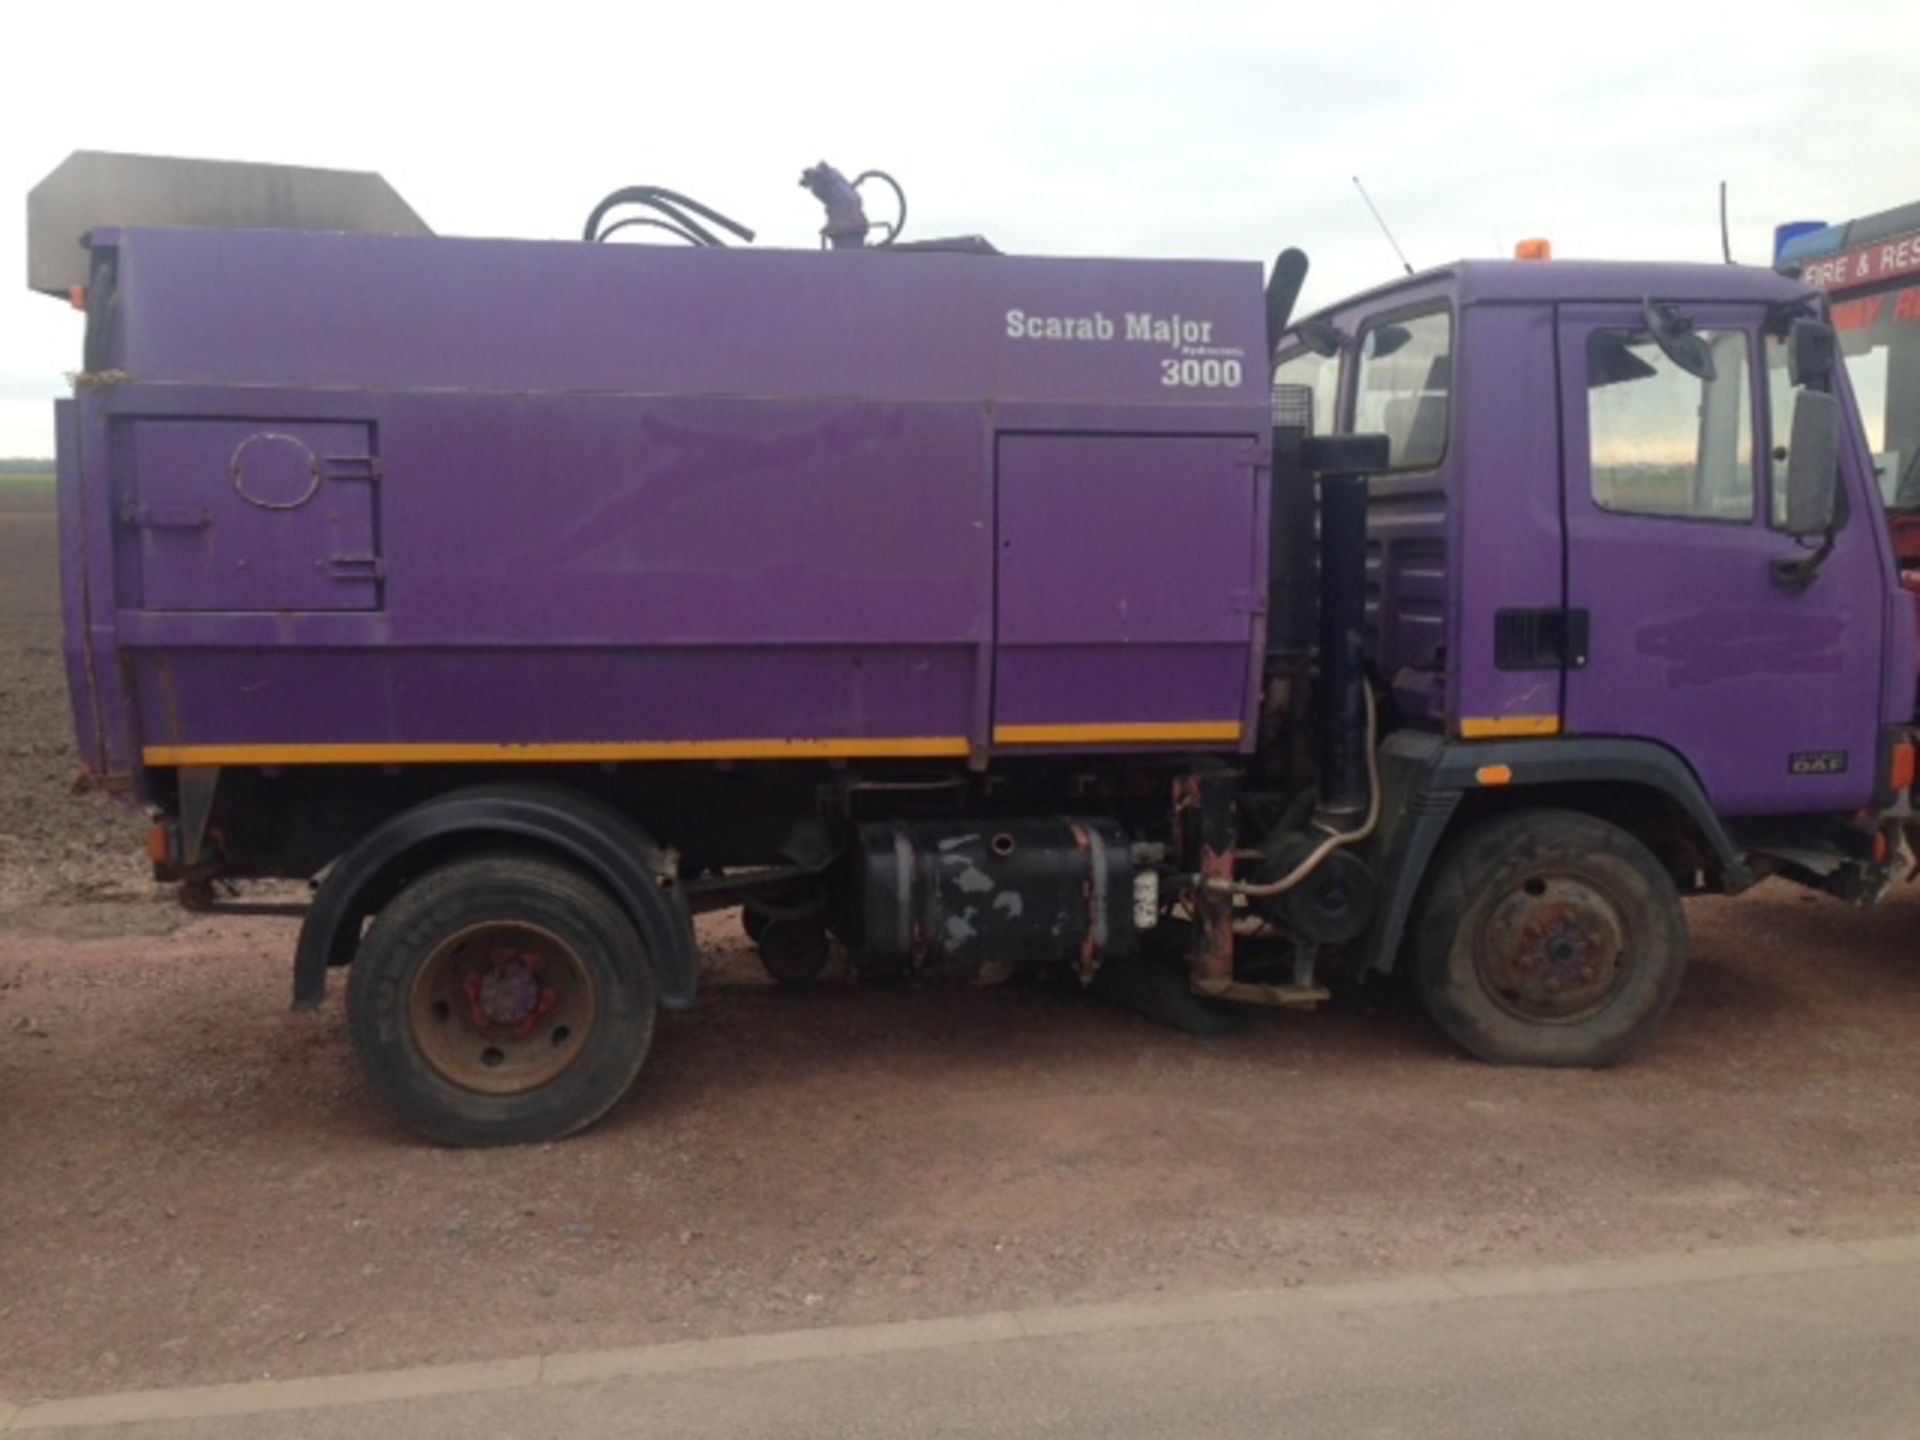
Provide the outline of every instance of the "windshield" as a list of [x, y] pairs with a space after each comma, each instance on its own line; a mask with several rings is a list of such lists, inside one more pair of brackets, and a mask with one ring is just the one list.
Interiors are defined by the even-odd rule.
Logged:
[[1300, 350], [1280, 360], [1274, 371], [1273, 387], [1276, 424], [1294, 424], [1294, 417], [1283, 412], [1287, 409], [1283, 396], [1290, 386], [1310, 393], [1310, 434], [1327, 435], [1334, 433], [1339, 367], [1338, 357], [1321, 355], [1308, 350]]
[[1883, 501], [1893, 508], [1920, 509], [1920, 409], [1920, 286], [1910, 285], [1834, 302], [1833, 319], [1876, 468]]

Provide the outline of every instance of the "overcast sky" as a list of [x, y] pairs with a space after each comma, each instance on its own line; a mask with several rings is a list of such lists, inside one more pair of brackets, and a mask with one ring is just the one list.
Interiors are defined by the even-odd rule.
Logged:
[[24, 193], [72, 149], [89, 148], [380, 170], [440, 233], [571, 238], [598, 197], [619, 184], [653, 182], [686, 191], [760, 229], [762, 244], [812, 246], [819, 212], [795, 182], [802, 166], [825, 157], [847, 171], [884, 166], [909, 187], [912, 235], [978, 231], [1015, 252], [1267, 258], [1292, 243], [1313, 257], [1307, 306], [1389, 277], [1397, 266], [1348, 179], [1359, 172], [1416, 265], [1509, 252], [1516, 239], [1543, 234], [1561, 256], [1718, 259], [1716, 183], [1729, 180], [1736, 257], [1764, 262], [1774, 222], [1802, 217], [1837, 220], [1920, 198], [1920, 31], [1911, 0], [1809, 0], [1801, 5], [1660, 3], [1375, 5], [1347, 3], [1020, 5], [643, 4], [224, 6], [8, 6], [0, 23], [8, 80], [0, 89], [0, 184], [17, 217], [0, 238], [0, 455], [51, 453], [51, 401], [80, 360], [79, 316], [24, 289]]

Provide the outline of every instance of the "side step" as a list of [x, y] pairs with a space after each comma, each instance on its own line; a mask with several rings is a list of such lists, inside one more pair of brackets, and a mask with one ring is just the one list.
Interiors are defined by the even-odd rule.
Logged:
[[1330, 998], [1330, 992], [1315, 980], [1314, 953], [1310, 947], [1302, 946], [1295, 951], [1292, 983], [1281, 985], [1231, 980], [1218, 981], [1197, 979], [1193, 982], [1194, 992], [1208, 998], [1242, 1003], [1310, 1010]]

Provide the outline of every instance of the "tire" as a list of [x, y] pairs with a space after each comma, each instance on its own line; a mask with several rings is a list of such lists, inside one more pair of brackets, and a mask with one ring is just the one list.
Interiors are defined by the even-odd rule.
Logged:
[[1440, 857], [1422, 908], [1414, 950], [1416, 988], [1433, 1021], [1457, 1044], [1484, 1061], [1530, 1065], [1596, 1067], [1619, 1063], [1640, 1048], [1657, 1028], [1678, 993], [1685, 963], [1686, 926], [1674, 882], [1650, 851], [1629, 833], [1595, 817], [1572, 811], [1540, 810], [1494, 818], [1463, 833]]
[[562, 865], [540, 859], [495, 855], [454, 861], [409, 883], [376, 917], [349, 972], [347, 1007], [352, 1046], [373, 1089], [403, 1123], [431, 1140], [459, 1147], [550, 1141], [577, 1132], [605, 1114], [630, 1091], [650, 1047], [657, 1005], [654, 978], [643, 943], [627, 915], [601, 887]]
[[1245, 1027], [1245, 1017], [1231, 1006], [1195, 995], [1189, 982], [1186, 957], [1192, 943], [1193, 927], [1180, 921], [1166, 920], [1144, 936], [1140, 950], [1132, 956], [1108, 958], [1095, 973], [1090, 989], [1096, 994], [1137, 1013], [1189, 1035], [1208, 1038], [1234, 1033]]
[[740, 914], [742, 929], [749, 941], [757, 944], [774, 918], [765, 911], [759, 909], [750, 904], [742, 905]]
[[799, 918], [769, 918], [761, 925], [757, 943], [758, 956], [769, 977], [785, 988], [799, 987], [815, 981], [827, 968], [831, 955], [830, 941], [824, 921], [816, 917]]

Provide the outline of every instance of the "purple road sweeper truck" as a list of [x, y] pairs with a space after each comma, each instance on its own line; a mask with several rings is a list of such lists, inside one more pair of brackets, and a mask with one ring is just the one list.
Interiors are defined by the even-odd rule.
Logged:
[[1916, 633], [1822, 293], [1763, 268], [1473, 260], [1421, 273], [1296, 320], [1304, 256], [1252, 263], [1007, 256], [979, 236], [909, 240], [890, 178], [806, 172], [828, 215], [819, 251], [753, 249], [747, 228], [682, 194], [650, 186], [614, 192], [569, 242], [436, 237], [377, 176], [81, 153], [30, 197], [30, 284], [85, 309], [84, 362], [57, 417], [66, 658], [86, 780], [150, 808], [155, 872], [213, 910], [251, 877], [312, 882], [292, 968], [294, 1005], [313, 1008], [343, 970], [351, 1038], [372, 1086], [409, 1126], [452, 1144], [550, 1139], [592, 1123], [633, 1086], [660, 1010], [695, 1002], [694, 914], [738, 906], [772, 976], [801, 984], [843, 952], [854, 975], [990, 978], [1041, 966], [1179, 1026], [1216, 1028], [1235, 1003], [1311, 1006], [1329, 981], [1403, 970], [1449, 1037], [1488, 1061], [1595, 1066], [1625, 1058], [1655, 1030], [1682, 980], [1682, 895], [1737, 892], [1774, 873], [1852, 900], [1875, 898], [1905, 860]]

